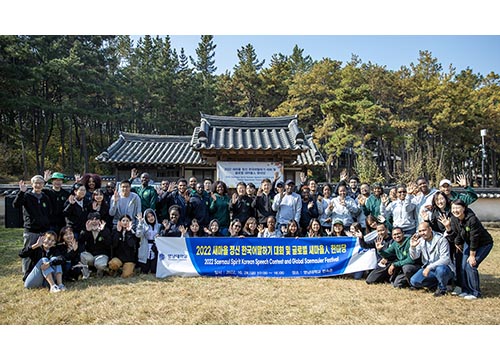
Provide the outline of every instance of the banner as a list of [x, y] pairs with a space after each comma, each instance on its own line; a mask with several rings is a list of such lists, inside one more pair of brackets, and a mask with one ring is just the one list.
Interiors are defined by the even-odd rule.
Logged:
[[198, 237], [190, 238], [158, 237], [155, 241], [159, 253], [156, 277], [161, 278], [172, 276], [225, 276], [248, 277], [322, 277], [339, 275], [374, 269], [377, 261], [375, 249], [362, 249], [355, 237], [291, 238], [243, 238], [221, 237]]
[[268, 163], [264, 162], [243, 162], [217, 161], [217, 178], [225, 183], [230, 188], [235, 188], [238, 182], [244, 181], [247, 185], [250, 182], [259, 187], [261, 182], [265, 177], [273, 181], [275, 171], [280, 173], [280, 179], [283, 180], [282, 168], [281, 163], [271, 162]]

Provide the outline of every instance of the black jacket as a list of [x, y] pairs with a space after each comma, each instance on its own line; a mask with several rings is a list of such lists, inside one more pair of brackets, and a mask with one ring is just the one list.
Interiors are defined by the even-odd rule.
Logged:
[[72, 204], [67, 200], [65, 204], [64, 214], [66, 219], [66, 224], [72, 227], [75, 233], [79, 233], [84, 230], [86, 225], [88, 213], [89, 204], [84, 198], [83, 203], [83, 207], [76, 203]]
[[52, 213], [50, 220], [51, 227], [57, 231], [66, 225], [65, 218], [63, 212], [65, 205], [65, 203], [68, 198], [70, 194], [67, 190], [63, 189], [56, 191], [52, 189], [45, 188], [41, 191], [46, 194], [50, 200]]
[[113, 230], [113, 256], [118, 258], [124, 263], [128, 262], [132, 262], [136, 263], [138, 258], [139, 239], [135, 235], [132, 231], [127, 231], [124, 233], [117, 230]]
[[25, 192], [19, 191], [13, 202], [13, 206], [17, 208], [23, 208], [23, 213], [24, 227], [27, 231], [35, 233], [41, 233], [49, 230], [50, 226], [50, 218], [52, 214], [52, 209], [49, 197], [42, 192], [39, 200], [32, 191], [29, 190]]
[[494, 242], [493, 241], [492, 237], [483, 226], [475, 214], [471, 209], [466, 209], [465, 217], [463, 221], [454, 216], [451, 219], [451, 232], [449, 232], [447, 237], [450, 242], [453, 242], [457, 245], [463, 245], [464, 242], [467, 243], [472, 251], [476, 250], [480, 247]]
[[85, 251], [89, 252], [94, 256], [103, 255], [107, 255], [110, 259], [112, 256], [113, 241], [111, 232], [107, 227], [98, 233], [96, 238], [94, 238], [93, 233], [90, 231], [85, 230], [80, 233], [79, 242], [83, 242]]

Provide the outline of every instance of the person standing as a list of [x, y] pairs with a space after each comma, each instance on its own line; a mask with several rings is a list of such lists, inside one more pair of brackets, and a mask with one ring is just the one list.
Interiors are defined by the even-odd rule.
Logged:
[[453, 241], [458, 250], [463, 253], [463, 257], [461, 265], [462, 279], [462, 293], [458, 295], [468, 300], [474, 300], [482, 296], [480, 288], [480, 282], [478, 268], [481, 263], [489, 254], [493, 246], [493, 240], [491, 235], [483, 226], [473, 211], [467, 207], [467, 205], [462, 199], [458, 199], [452, 202], [451, 209], [452, 217], [442, 220], [448, 234], [447, 236], [450, 241]]
[[[23, 179], [19, 181], [19, 190], [13, 202], [14, 208], [22, 208], [24, 225], [23, 238], [23, 248], [30, 244], [34, 244], [42, 233], [44, 233], [50, 229], [50, 220], [52, 213], [51, 201], [47, 195], [42, 191], [45, 184], [44, 178], [40, 175], [36, 175], [31, 178], [32, 191], [28, 189]], [[22, 271], [25, 276], [30, 266], [31, 262], [29, 257], [22, 257]]]
[[64, 182], [64, 176], [61, 172], [56, 172], [52, 173], [49, 169], [44, 172], [44, 180], [52, 185], [51, 188], [45, 188], [42, 190], [49, 198], [51, 202], [52, 214], [50, 221], [50, 229], [57, 233], [66, 225], [65, 218], [63, 212], [65, 203], [71, 193], [61, 187]]
[[413, 195], [407, 194], [406, 186], [402, 185], [396, 186], [397, 199], [391, 202], [387, 196], [382, 196], [381, 207], [380, 211], [383, 216], [392, 223], [392, 226], [402, 228], [405, 236], [410, 236], [415, 233], [417, 225], [417, 215], [416, 210], [417, 206], [412, 201]]
[[467, 181], [465, 175], [459, 175], [457, 181], [460, 186], [464, 188], [465, 193], [459, 193], [452, 190], [452, 184], [450, 180], [446, 179], [441, 180], [439, 184], [439, 190], [445, 194], [449, 199], [451, 201], [455, 201], [453, 200], [459, 199], [463, 200], [466, 205], [470, 205], [478, 199], [478, 195], [473, 188], [467, 185]]
[[281, 231], [281, 226], [287, 227], [290, 220], [295, 220], [298, 224], [300, 221], [302, 206], [302, 200], [301, 196], [294, 192], [294, 188], [295, 184], [293, 180], [290, 179], [285, 182], [285, 191], [281, 190], [274, 198], [272, 206], [273, 211], [277, 212], [276, 219], [276, 227], [278, 231]]
[[220, 232], [227, 237], [230, 220], [230, 213], [229, 209], [231, 200], [228, 195], [227, 185], [222, 181], [218, 180], [213, 185], [215, 191], [211, 193], [211, 200], [209, 209], [211, 216], [212, 220], [215, 219], [218, 223], [220, 228]]
[[[149, 185], [150, 179], [150, 175], [145, 172], [140, 175], [141, 187], [131, 187], [131, 191], [137, 194], [141, 200], [141, 214], [147, 209], [151, 209], [155, 211], [156, 209], [158, 194], [156, 190], [153, 186]], [[135, 168], [131, 170], [131, 177], [129, 181], [132, 185], [133, 180], [138, 177], [138, 173]]]
[[131, 184], [129, 180], [123, 180], [120, 184], [120, 193], [116, 189], [112, 198], [110, 206], [109, 215], [113, 217], [113, 228], [115, 228], [119, 221], [119, 219], [123, 217], [123, 215], [128, 215], [131, 220], [133, 224], [133, 228], [135, 229], [137, 225], [137, 215], [141, 214], [141, 200], [139, 196], [135, 193], [131, 193]]
[[254, 199], [253, 198], [252, 207], [254, 208], [259, 225], [260, 224], [266, 225], [267, 217], [271, 216], [275, 216], [276, 214], [272, 209], [272, 200], [276, 193], [272, 188], [272, 184], [270, 179], [266, 178], [261, 181], [260, 186]]

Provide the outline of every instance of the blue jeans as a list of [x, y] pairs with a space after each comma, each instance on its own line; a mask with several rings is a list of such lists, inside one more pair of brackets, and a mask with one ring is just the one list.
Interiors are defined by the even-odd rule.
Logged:
[[423, 274], [423, 268], [419, 269], [410, 279], [410, 285], [416, 288], [429, 287], [433, 287], [438, 286], [440, 290], [446, 290], [447, 288], [448, 281], [454, 277], [454, 274], [450, 267], [446, 265], [440, 265], [430, 271], [426, 278]]
[[[49, 262], [48, 258], [44, 257], [39, 260], [26, 279], [24, 283], [25, 288], [35, 288], [49, 286], [45, 278], [51, 273], [61, 273], [62, 269], [61, 265], [53, 265], [44, 270], [41, 270], [41, 264]], [[54, 280], [55, 283], [55, 277]]]
[[479, 277], [478, 268], [480, 264], [487, 256], [490, 252], [493, 246], [493, 243], [488, 244], [480, 247], [476, 249], [476, 266], [472, 267], [467, 261], [470, 254], [470, 250], [469, 245], [465, 242], [464, 247], [461, 272], [462, 270], [462, 291], [477, 297], [481, 297], [480, 285], [480, 281]]

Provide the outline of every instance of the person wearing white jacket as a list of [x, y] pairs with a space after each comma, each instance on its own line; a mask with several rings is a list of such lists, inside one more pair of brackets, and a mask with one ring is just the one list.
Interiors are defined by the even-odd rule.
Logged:
[[156, 214], [153, 209], [146, 209], [143, 216], [139, 215], [137, 216], [138, 220], [136, 235], [140, 240], [138, 252], [138, 264], [142, 272], [146, 274], [150, 272], [154, 274], [156, 271], [158, 252], [155, 243], [155, 239], [159, 234], [162, 224], [157, 222]]
[[345, 185], [341, 185], [338, 189], [338, 196], [332, 199], [333, 207], [327, 207], [325, 211], [328, 217], [332, 212], [334, 218], [342, 220], [344, 227], [344, 229], [348, 229], [355, 219], [359, 214], [361, 210], [356, 201], [347, 195], [347, 189]]
[[382, 195], [382, 199], [380, 209], [380, 213], [387, 219], [392, 219], [391, 224], [392, 222], [393, 227], [398, 227], [402, 229], [405, 236], [412, 236], [416, 231], [418, 215], [417, 214], [417, 205], [413, 201], [413, 195], [407, 195], [407, 190], [405, 185], [398, 185], [396, 189], [397, 196], [397, 200], [391, 202], [386, 194]]
[[437, 286], [434, 296], [441, 296], [446, 294], [448, 282], [454, 277], [454, 266], [451, 260], [448, 241], [442, 234], [433, 232], [430, 224], [426, 222], [421, 222], [418, 227], [418, 234], [414, 234], [411, 239], [409, 252], [412, 259], [415, 260], [420, 259], [422, 263], [422, 267], [411, 277], [410, 284], [412, 288], [421, 288], [425, 287], [430, 288]]
[[293, 180], [287, 180], [285, 184], [285, 192], [281, 188], [278, 193], [274, 198], [272, 206], [273, 211], [277, 212], [276, 219], [276, 227], [279, 233], [282, 225], [287, 226], [290, 220], [295, 220], [298, 224], [300, 221], [302, 205], [302, 200], [301, 196], [294, 192], [294, 188], [295, 184]]

